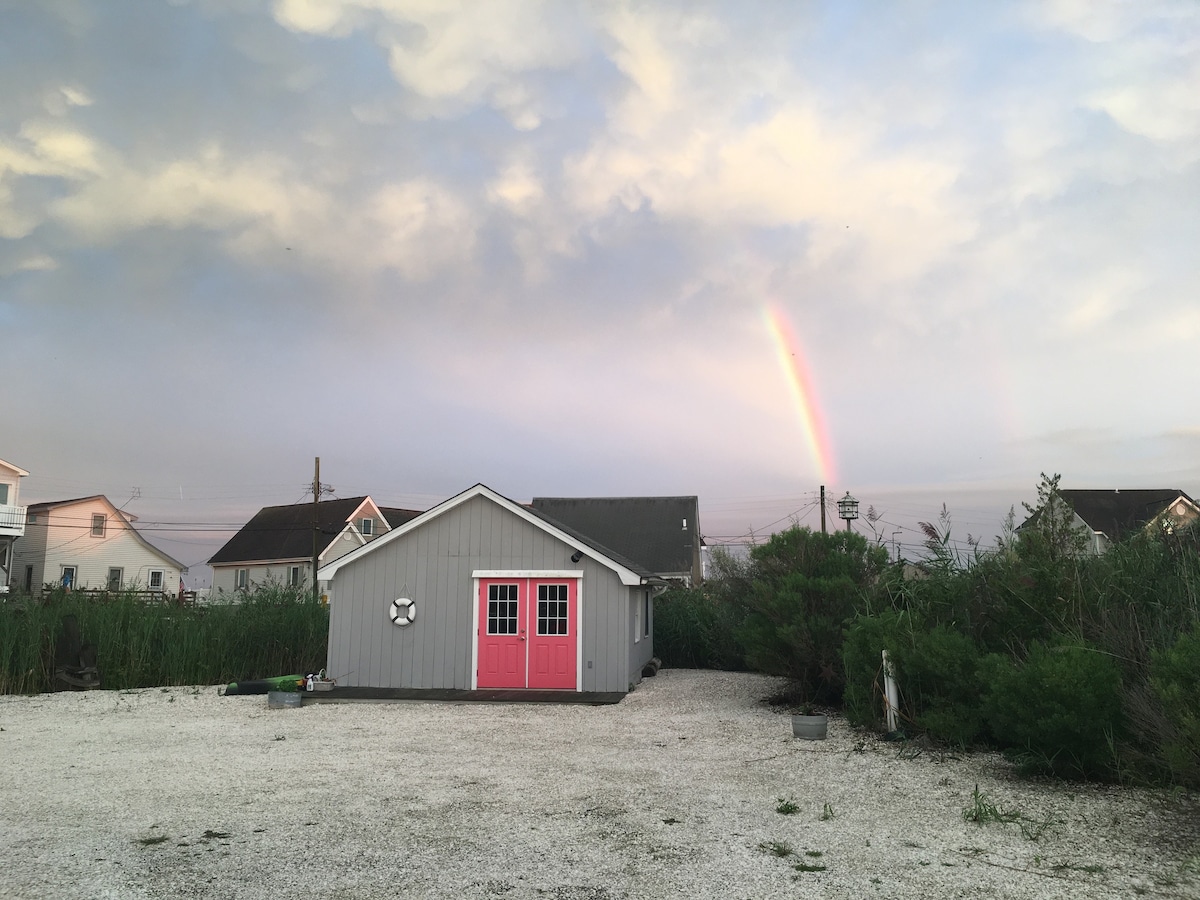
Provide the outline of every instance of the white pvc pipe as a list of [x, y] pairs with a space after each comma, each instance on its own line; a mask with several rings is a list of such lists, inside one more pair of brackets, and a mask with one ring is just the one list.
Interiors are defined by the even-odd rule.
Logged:
[[899, 703], [898, 696], [898, 689], [894, 673], [894, 669], [888, 657], [887, 650], [882, 650], [882, 657], [885, 686], [885, 717], [888, 733], [896, 732], [898, 726], [897, 713]]

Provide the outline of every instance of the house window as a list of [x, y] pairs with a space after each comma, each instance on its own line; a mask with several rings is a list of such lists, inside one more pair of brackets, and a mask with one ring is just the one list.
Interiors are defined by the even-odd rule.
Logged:
[[77, 571], [75, 566], [62, 566], [60, 581], [62, 586], [69, 589], [75, 585]]
[[518, 617], [518, 584], [493, 584], [489, 585], [487, 634], [492, 635], [517, 634]]
[[148, 589], [154, 591], [163, 591], [165, 574], [164, 570], [158, 569], [151, 569], [148, 573]]
[[0, 505], [8, 505], [9, 490], [9, 486], [6, 482], [0, 485]]
[[25, 578], [24, 582], [25, 586], [25, 591], [28, 592], [32, 590], [33, 580], [33, 565], [27, 565], [25, 569]]
[[7, 570], [9, 566], [9, 553], [10, 543], [2, 543], [0, 546], [0, 567]]
[[648, 590], [643, 596], [642, 604], [643, 602], [644, 611], [642, 619], [643, 623], [643, 636], [649, 637], [651, 633], [651, 595]]
[[538, 608], [537, 635], [568, 635], [568, 586], [564, 584], [543, 584], [538, 586]]
[[123, 569], [114, 567], [108, 569], [107, 586], [107, 590], [112, 591], [120, 591], [122, 587], [123, 573]]
[[106, 514], [93, 514], [91, 518], [91, 535], [94, 537], [104, 537], [106, 526]]
[[27, 524], [37, 524], [37, 514], [32, 512], [27, 514]]
[[289, 567], [288, 578], [288, 586], [299, 586], [301, 583], [301, 567], [297, 565]]
[[635, 643], [640, 642], [642, 635], [642, 621], [643, 609], [640, 596], [634, 599], [633, 626], [633, 638]]
[[235, 570], [235, 580], [234, 585], [235, 589], [248, 589], [248, 569], [241, 568]]
[[361, 522], [361, 526], [360, 530], [362, 535], [369, 536], [373, 534], [373, 518], [363, 518]]

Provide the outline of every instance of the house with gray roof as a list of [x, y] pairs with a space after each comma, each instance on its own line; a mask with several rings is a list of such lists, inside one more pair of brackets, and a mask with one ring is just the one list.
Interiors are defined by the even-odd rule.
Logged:
[[[1126, 490], [1060, 489], [1056, 494], [1073, 509], [1075, 528], [1088, 536], [1088, 550], [1094, 554], [1101, 554], [1114, 544], [1140, 533], [1157, 530], [1171, 530], [1185, 526], [1200, 518], [1200, 506], [1181, 489], [1140, 489]], [[1019, 526], [1018, 530], [1030, 527], [1039, 518], [1036, 512]]]
[[246, 590], [256, 584], [271, 582], [289, 586], [311, 585], [314, 535], [318, 567], [366, 544], [419, 514], [418, 511], [379, 506], [368, 496], [307, 503], [264, 507], [207, 562], [213, 569], [213, 593]]

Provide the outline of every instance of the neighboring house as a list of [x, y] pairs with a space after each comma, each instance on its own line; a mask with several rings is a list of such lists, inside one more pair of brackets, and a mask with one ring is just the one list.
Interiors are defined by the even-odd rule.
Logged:
[[[314, 553], [314, 503], [264, 507], [207, 562], [213, 569], [213, 593], [248, 589], [253, 585], [270, 581], [289, 586], [311, 585], [312, 560]], [[368, 496], [322, 501], [315, 505], [318, 566], [328, 563], [366, 544], [420, 513], [415, 511], [380, 507]]]
[[698, 498], [694, 496], [670, 497], [570, 498], [533, 498], [531, 507], [544, 516], [586, 535], [665, 579], [688, 586], [699, 585], [703, 579], [702, 539], [699, 526]]
[[[1074, 510], [1074, 527], [1087, 536], [1089, 553], [1102, 554], [1115, 543], [1141, 532], [1157, 530], [1172, 530], [1192, 522], [1200, 517], [1200, 506], [1183, 491], [1176, 489], [1116, 490], [1083, 490], [1061, 489], [1056, 494]], [[1036, 522], [1036, 513], [1020, 525], [1018, 531]]]
[[28, 475], [28, 472], [4, 460], [0, 460], [0, 593], [7, 593], [10, 585], [16, 583], [11, 566], [14, 552], [14, 542], [25, 534], [26, 509], [19, 505], [20, 493], [20, 479]]
[[326, 670], [340, 685], [371, 688], [431, 690], [530, 689], [623, 694], [632, 688], [653, 656], [653, 595], [668, 585], [662, 577], [591, 538], [479, 484], [405, 523], [378, 539], [320, 568], [318, 577], [329, 585], [330, 633]]
[[136, 517], [119, 511], [103, 494], [71, 500], [34, 504], [27, 507], [25, 535], [17, 543], [14, 550], [13, 571], [18, 583], [27, 591], [37, 592], [45, 585], [61, 585], [75, 589], [145, 590], [176, 594], [186, 567], [147, 541], [133, 526]]

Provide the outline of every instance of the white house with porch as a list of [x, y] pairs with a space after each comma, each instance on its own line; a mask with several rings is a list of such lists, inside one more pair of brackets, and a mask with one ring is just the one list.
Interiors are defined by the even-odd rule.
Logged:
[[20, 479], [29, 474], [26, 470], [0, 459], [0, 593], [6, 593], [13, 580], [12, 570], [13, 548], [14, 542], [25, 534], [26, 509], [19, 504], [20, 486]]

